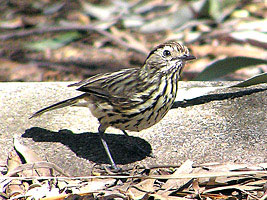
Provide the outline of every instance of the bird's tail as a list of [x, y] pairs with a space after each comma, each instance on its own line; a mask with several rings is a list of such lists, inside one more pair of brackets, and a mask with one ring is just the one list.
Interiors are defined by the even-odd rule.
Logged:
[[57, 109], [62, 108], [68, 106], [74, 105], [78, 103], [80, 99], [82, 99], [85, 95], [86, 94], [82, 94], [82, 95], [72, 98], [62, 101], [47, 107], [40, 110], [33, 114], [29, 119], [40, 116], [41, 115], [46, 112]]

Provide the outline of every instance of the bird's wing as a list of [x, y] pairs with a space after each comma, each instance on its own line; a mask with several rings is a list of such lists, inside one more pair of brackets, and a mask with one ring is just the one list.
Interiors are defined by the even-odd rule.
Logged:
[[138, 91], [138, 87], [130, 87], [129, 83], [134, 80], [135, 81], [136, 81], [137, 73], [138, 70], [134, 68], [130, 68], [132, 69], [127, 69], [116, 72], [97, 75], [81, 81], [80, 82], [69, 85], [70, 86], [79, 86], [78, 91], [80, 91], [88, 93], [98, 97], [107, 98], [115, 104], [119, 104], [125, 102], [130, 102], [134, 101], [131, 97]]

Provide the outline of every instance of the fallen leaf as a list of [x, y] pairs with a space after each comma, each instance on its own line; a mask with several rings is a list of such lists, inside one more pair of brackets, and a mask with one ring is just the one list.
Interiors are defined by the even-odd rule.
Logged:
[[[20, 143], [18, 139], [18, 136], [14, 136], [13, 140], [14, 144], [14, 148], [23, 156], [26, 162], [27, 163], [31, 164], [32, 163], [43, 161], [33, 150], [26, 146]], [[26, 176], [30, 176], [34, 175], [41, 176], [51, 176], [51, 172], [49, 169], [45, 168], [39, 168], [41, 169], [36, 169], [34, 174], [34, 170], [27, 170], [23, 171], [23, 175]], [[37, 175], [36, 173], [37, 171]]]

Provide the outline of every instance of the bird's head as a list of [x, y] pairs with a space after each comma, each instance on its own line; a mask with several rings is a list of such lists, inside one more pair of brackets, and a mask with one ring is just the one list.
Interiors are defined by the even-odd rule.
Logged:
[[155, 70], [163, 72], [166, 71], [171, 70], [175, 68], [182, 68], [184, 65], [186, 61], [196, 59], [196, 57], [190, 54], [188, 48], [185, 46], [177, 42], [167, 42], [158, 46], [151, 51], [147, 58], [145, 62], [145, 66], [147, 70]]

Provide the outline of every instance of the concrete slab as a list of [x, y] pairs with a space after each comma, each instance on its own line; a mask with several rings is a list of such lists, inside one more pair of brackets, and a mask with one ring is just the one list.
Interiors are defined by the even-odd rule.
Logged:
[[[131, 165], [139, 163], [158, 164], [179, 164], [190, 158], [196, 163], [211, 162], [225, 162], [258, 163], [267, 161], [267, 119], [267, 84], [263, 84], [248, 88], [223, 89], [214, 91], [209, 94], [185, 101], [176, 101], [174, 107], [161, 122], [150, 128], [137, 133], [129, 132], [133, 142], [137, 143], [149, 152], [153, 152], [156, 158], [152, 158], [137, 154], [128, 144], [121, 131], [113, 128], [107, 130], [108, 143], [116, 163], [126, 165]], [[21, 135], [21, 141], [36, 152], [43, 158], [58, 165], [72, 175], [82, 176], [87, 174], [94, 163], [108, 164], [108, 160], [97, 135], [98, 122], [86, 108], [69, 107], [47, 113], [38, 118], [28, 119], [35, 111], [61, 100], [72, 97], [81, 93], [65, 86], [71, 83], [61, 82], [53, 83], [0, 83], [0, 161], [5, 161], [8, 153], [13, 147], [12, 139], [15, 134]], [[232, 85], [232, 82], [181, 82], [178, 100], [183, 96], [192, 95], [192, 90], [186, 90], [195, 86], [196, 91], [203, 91], [207, 86], [212, 87]]]

